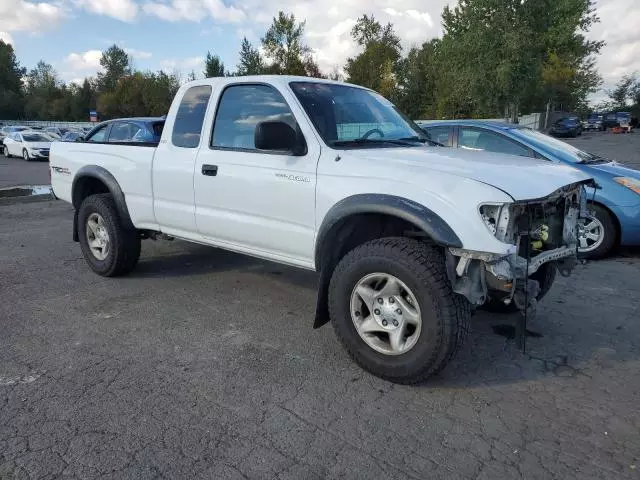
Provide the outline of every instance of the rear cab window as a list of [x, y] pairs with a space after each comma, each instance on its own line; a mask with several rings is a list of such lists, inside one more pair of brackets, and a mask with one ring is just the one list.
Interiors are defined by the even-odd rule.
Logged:
[[212, 90], [211, 86], [207, 85], [189, 87], [182, 98], [176, 114], [172, 135], [172, 145], [184, 148], [198, 148], [200, 141], [205, 115], [211, 94]]

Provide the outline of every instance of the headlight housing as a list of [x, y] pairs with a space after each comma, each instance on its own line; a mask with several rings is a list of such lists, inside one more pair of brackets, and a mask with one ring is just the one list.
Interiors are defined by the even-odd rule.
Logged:
[[640, 195], [640, 179], [629, 177], [615, 177], [614, 180], [617, 183], [630, 189], [636, 193]]

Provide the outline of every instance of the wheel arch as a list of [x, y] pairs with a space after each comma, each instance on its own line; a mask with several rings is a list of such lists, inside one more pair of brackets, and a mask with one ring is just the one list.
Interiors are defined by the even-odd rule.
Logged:
[[73, 237], [74, 241], [78, 241], [77, 225], [77, 214], [83, 200], [90, 195], [101, 193], [110, 193], [114, 200], [119, 215], [125, 229], [135, 229], [130, 216], [126, 203], [125, 196], [120, 186], [115, 178], [109, 171], [102, 167], [94, 165], [86, 165], [78, 170], [73, 180], [72, 187], [72, 203], [75, 209], [73, 233]]
[[373, 239], [388, 236], [405, 236], [414, 237], [439, 246], [461, 248], [463, 243], [450, 226], [437, 214], [428, 208], [415, 202], [402, 197], [384, 194], [358, 194], [346, 198], [335, 204], [326, 214], [318, 231], [315, 244], [315, 267], [320, 276], [314, 328], [318, 328], [329, 322], [328, 301], [328, 285], [334, 269], [342, 257], [355, 247]]
[[610, 216], [613, 221], [614, 225], [616, 229], [616, 236], [614, 246], [615, 249], [620, 243], [622, 232], [622, 226], [615, 212], [604, 203], [600, 201], [596, 200], [588, 200], [587, 203], [590, 204], [595, 205], [601, 208], [607, 212]]

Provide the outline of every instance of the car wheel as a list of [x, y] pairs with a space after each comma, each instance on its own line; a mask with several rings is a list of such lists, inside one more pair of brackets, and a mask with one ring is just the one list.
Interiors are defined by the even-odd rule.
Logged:
[[3, 145], [3, 153], [5, 157], [10, 158], [11, 154], [10, 156], [8, 148], [6, 145]]
[[[528, 278], [538, 281], [539, 285], [539, 292], [535, 300], [539, 302], [544, 298], [551, 289], [555, 281], [557, 270], [556, 262], [549, 262], [544, 264], [533, 274]], [[489, 299], [480, 309], [494, 313], [514, 313], [519, 311], [514, 302], [505, 305], [502, 301], [495, 299]]]
[[28, 151], [25, 149], [23, 149], [22, 155], [24, 160], [28, 162], [31, 160]]
[[607, 255], [615, 245], [617, 233], [616, 223], [610, 213], [604, 208], [599, 205], [590, 205], [592, 216], [586, 219], [582, 219], [579, 225], [578, 238], [578, 252], [581, 258], [587, 258], [592, 259], [601, 258]]
[[453, 292], [447, 276], [444, 256], [441, 251], [416, 240], [404, 238], [383, 238], [366, 243], [349, 252], [339, 263], [332, 276], [329, 287], [329, 306], [332, 323], [337, 336], [350, 355], [361, 367], [375, 375], [396, 383], [411, 384], [421, 382], [442, 370], [461, 347], [468, 333], [471, 313], [469, 301]]
[[135, 267], [140, 255], [141, 242], [137, 231], [127, 229], [123, 226], [111, 194], [99, 194], [89, 196], [82, 202], [78, 215], [78, 233], [79, 241], [83, 255], [92, 270], [100, 275], [108, 277], [123, 275], [128, 273]]

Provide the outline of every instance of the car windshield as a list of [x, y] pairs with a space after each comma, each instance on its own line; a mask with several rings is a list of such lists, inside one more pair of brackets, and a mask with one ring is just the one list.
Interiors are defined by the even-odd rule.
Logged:
[[26, 134], [22, 134], [23, 140], [26, 142], [50, 142], [51, 138], [46, 136], [42, 134], [34, 133], [28, 133]]
[[517, 128], [517, 134], [529, 140], [533, 143], [540, 144], [553, 151], [564, 153], [565, 158], [567, 157], [572, 161], [576, 163], [602, 163], [610, 161], [601, 157], [581, 150], [567, 143], [535, 130], [528, 128]]
[[345, 85], [309, 82], [292, 82], [290, 86], [317, 130], [326, 144], [333, 147], [368, 148], [378, 148], [398, 146], [419, 146], [425, 143], [431, 143], [420, 128], [399, 111], [393, 104], [377, 93], [361, 88]]

